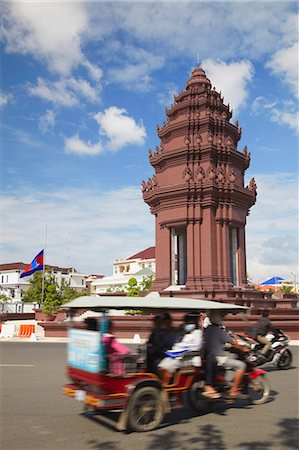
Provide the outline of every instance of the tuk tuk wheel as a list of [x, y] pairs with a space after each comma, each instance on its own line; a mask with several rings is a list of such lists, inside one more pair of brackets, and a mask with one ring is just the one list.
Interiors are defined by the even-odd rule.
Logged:
[[128, 407], [128, 425], [131, 430], [139, 432], [151, 431], [152, 430], [159, 426], [163, 419], [164, 415], [163, 404], [160, 391], [154, 387], [143, 387], [134, 392], [130, 400]]
[[208, 402], [206, 398], [202, 395], [204, 386], [204, 381], [200, 380], [201, 381], [195, 381], [191, 386], [188, 391], [188, 398], [190, 405], [194, 411], [198, 413], [202, 413], [206, 411], [208, 408]]

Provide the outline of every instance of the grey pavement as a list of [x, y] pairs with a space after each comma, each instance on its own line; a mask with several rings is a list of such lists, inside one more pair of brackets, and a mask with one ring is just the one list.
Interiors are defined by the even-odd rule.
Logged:
[[66, 343], [53, 343], [45, 346], [42, 342], [27, 342], [22, 345], [15, 341], [0, 342], [1, 368], [1, 426], [0, 449], [5, 450], [155, 450], [290, 450], [298, 449], [298, 383], [299, 347], [292, 347], [294, 358], [293, 368], [282, 372], [271, 367], [267, 368], [271, 386], [270, 400], [265, 405], [250, 405], [245, 401], [230, 406], [218, 404], [202, 415], [194, 415], [187, 405], [184, 409], [175, 410], [167, 416], [159, 429], [146, 433], [119, 433], [112, 425], [114, 417], [101, 416], [82, 413], [82, 404], [71, 398], [62, 396], [62, 385], [67, 382], [66, 374]]

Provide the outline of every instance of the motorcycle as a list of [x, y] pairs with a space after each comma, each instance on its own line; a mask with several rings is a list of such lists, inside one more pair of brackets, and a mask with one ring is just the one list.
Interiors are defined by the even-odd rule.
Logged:
[[[188, 397], [191, 407], [197, 412], [201, 412], [206, 409], [210, 403], [220, 402], [231, 403], [227, 396], [230, 390], [232, 380], [228, 379], [228, 371], [220, 366], [217, 371], [214, 388], [222, 395], [219, 399], [211, 399], [204, 395], [205, 377], [204, 366], [202, 371], [198, 371], [194, 381], [188, 392]], [[247, 354], [241, 351], [232, 350], [233, 353], [237, 353], [239, 359], [243, 360], [246, 364], [246, 372], [240, 386], [240, 392], [245, 395], [252, 404], [258, 405], [263, 404], [268, 400], [270, 392], [270, 384], [265, 371], [263, 369], [257, 368], [252, 364]]]
[[270, 362], [276, 365], [279, 369], [285, 370], [290, 368], [292, 363], [293, 356], [291, 351], [288, 347], [289, 341], [289, 337], [283, 333], [280, 329], [276, 329], [276, 333], [269, 333], [265, 336], [271, 343], [270, 349], [263, 360], [260, 356], [264, 344], [261, 344], [251, 337], [245, 334], [237, 334], [237, 338], [242, 345], [246, 345], [251, 351], [251, 353], [249, 357], [252, 364], [258, 366], [265, 364], [266, 362]]

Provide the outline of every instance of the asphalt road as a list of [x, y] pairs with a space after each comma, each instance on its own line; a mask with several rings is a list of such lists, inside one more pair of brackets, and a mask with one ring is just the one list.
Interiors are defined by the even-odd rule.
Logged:
[[160, 449], [167, 450], [235, 450], [271, 450], [298, 449], [299, 437], [298, 433], [299, 415], [298, 403], [299, 347], [293, 347], [294, 361], [293, 368], [287, 371], [279, 371], [268, 366], [271, 389], [271, 397], [267, 404], [252, 407], [245, 400], [232, 406], [215, 405], [210, 413], [199, 416], [194, 415], [188, 407], [176, 411], [167, 416], [162, 426], [157, 430], [146, 433], [133, 433], [127, 434], [118, 432], [97, 416], [87, 417], [82, 412], [82, 404], [61, 394], [62, 385], [66, 382], [65, 369], [66, 344], [40, 343], [2, 342], [0, 346], [1, 364], [1, 425], [0, 446], [1, 450], [152, 450]]

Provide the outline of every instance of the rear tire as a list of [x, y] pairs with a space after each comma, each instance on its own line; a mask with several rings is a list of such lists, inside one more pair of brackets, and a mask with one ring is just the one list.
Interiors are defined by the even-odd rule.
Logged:
[[260, 375], [258, 378], [250, 380], [248, 386], [247, 392], [249, 396], [251, 403], [257, 405], [263, 404], [268, 400], [270, 392], [270, 385], [268, 379], [265, 375]]
[[206, 398], [202, 395], [203, 389], [203, 388], [205, 384], [203, 380], [199, 381], [195, 381], [191, 386], [188, 391], [188, 398], [190, 405], [195, 412], [201, 413], [205, 412], [208, 408], [208, 402]]
[[128, 407], [128, 424], [130, 429], [137, 432], [143, 432], [150, 431], [158, 427], [163, 420], [164, 414], [163, 404], [160, 391], [156, 388], [152, 387], [143, 387], [134, 392], [130, 400]]
[[288, 349], [286, 349], [282, 354], [277, 363], [277, 367], [280, 369], [284, 370], [289, 369], [292, 363], [292, 359], [293, 359], [291, 351]]

